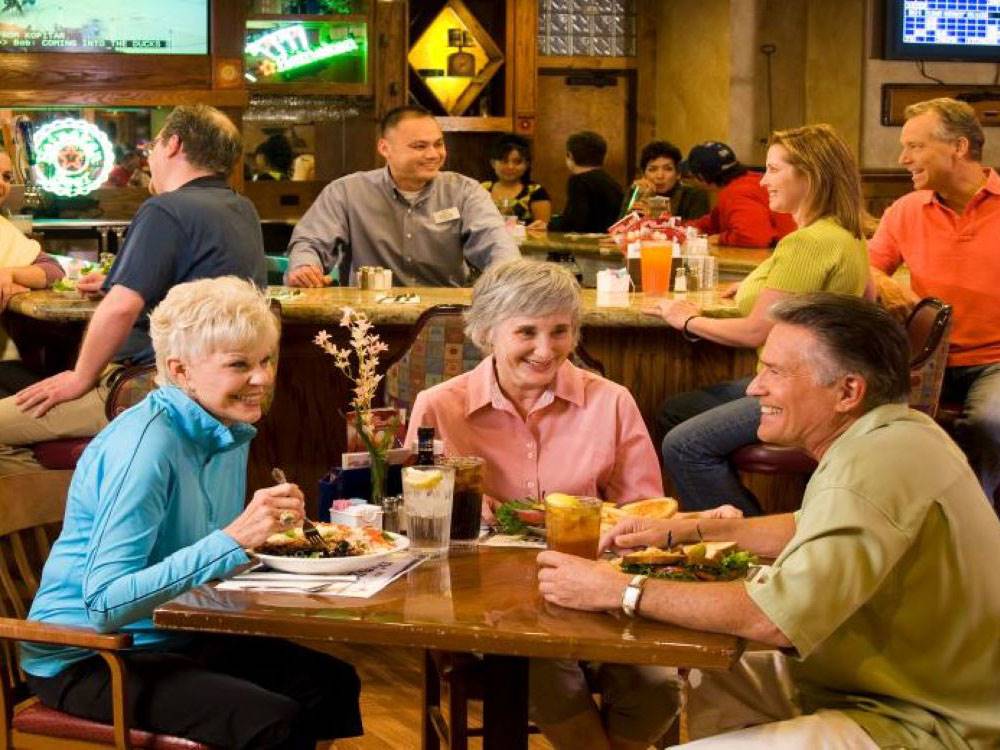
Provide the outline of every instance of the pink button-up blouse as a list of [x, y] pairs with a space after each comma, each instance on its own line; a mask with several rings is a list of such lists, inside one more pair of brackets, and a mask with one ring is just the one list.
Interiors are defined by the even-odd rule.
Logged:
[[662, 479], [657, 455], [636, 403], [627, 388], [564, 361], [557, 372], [555, 381], [524, 420], [499, 388], [491, 357], [487, 357], [475, 369], [418, 393], [409, 423], [407, 445], [415, 444], [417, 427], [434, 426], [447, 455], [478, 455], [486, 460], [485, 492], [500, 501], [528, 497], [540, 498], [551, 492], [596, 496], [621, 503], [663, 495]]

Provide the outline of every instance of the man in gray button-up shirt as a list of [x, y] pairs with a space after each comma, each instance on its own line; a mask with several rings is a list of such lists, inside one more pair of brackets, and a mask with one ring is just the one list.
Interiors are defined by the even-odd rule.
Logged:
[[518, 250], [489, 194], [475, 180], [456, 173], [440, 171], [446, 156], [442, 131], [433, 116], [423, 108], [408, 106], [395, 109], [383, 118], [378, 150], [388, 163], [384, 168], [347, 175], [329, 184], [294, 228], [289, 247], [288, 283], [293, 286], [319, 287], [330, 284], [329, 271], [338, 266], [343, 283], [360, 266], [380, 266], [392, 269], [394, 284], [405, 286], [465, 286], [469, 280], [469, 265], [481, 270], [496, 261], [519, 257]]

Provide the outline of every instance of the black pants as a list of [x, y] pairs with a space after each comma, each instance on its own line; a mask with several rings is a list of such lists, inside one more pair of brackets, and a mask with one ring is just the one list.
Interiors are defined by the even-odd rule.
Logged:
[[[361, 735], [362, 730], [358, 701], [360, 682], [352, 666], [330, 656], [278, 639], [230, 636], [199, 635], [189, 647], [168, 652], [127, 652], [127, 698], [134, 728], [183, 737], [223, 749], [278, 748], [313, 750], [317, 741]], [[96, 656], [74, 664], [53, 678], [28, 677], [28, 684], [44, 705], [70, 714], [105, 723], [112, 723], [111, 688], [109, 671], [101, 658]]]

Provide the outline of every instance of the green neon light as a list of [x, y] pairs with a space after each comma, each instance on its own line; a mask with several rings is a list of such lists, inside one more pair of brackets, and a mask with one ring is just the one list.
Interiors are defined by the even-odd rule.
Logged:
[[284, 72], [298, 68], [326, 59], [347, 54], [358, 50], [359, 46], [353, 38], [348, 38], [331, 44], [323, 45], [301, 53], [296, 54], [283, 60], [277, 60], [278, 72]]
[[37, 130], [34, 137], [34, 145], [37, 156], [38, 178], [39, 187], [57, 195], [69, 197], [88, 194], [105, 183], [113, 167], [114, 161], [113, 147], [106, 134], [90, 122], [80, 119], [65, 118], [46, 123]]
[[310, 47], [305, 28], [299, 24], [279, 29], [262, 36], [247, 44], [245, 49], [248, 54], [264, 57], [274, 63], [276, 73], [283, 73], [328, 59], [357, 51], [360, 47], [352, 35], [336, 42]]

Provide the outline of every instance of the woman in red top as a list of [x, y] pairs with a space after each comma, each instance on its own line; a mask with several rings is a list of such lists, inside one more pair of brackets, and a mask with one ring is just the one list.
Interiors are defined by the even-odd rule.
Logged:
[[783, 237], [798, 228], [790, 214], [773, 212], [769, 209], [767, 192], [760, 184], [761, 174], [750, 171], [736, 159], [734, 152], [724, 143], [709, 141], [692, 148], [687, 160], [682, 164], [682, 170], [706, 187], [715, 186], [718, 190], [716, 205], [709, 214], [687, 223], [702, 232], [717, 237], [717, 244], [742, 247], [772, 247]]

